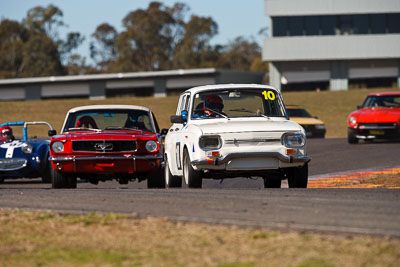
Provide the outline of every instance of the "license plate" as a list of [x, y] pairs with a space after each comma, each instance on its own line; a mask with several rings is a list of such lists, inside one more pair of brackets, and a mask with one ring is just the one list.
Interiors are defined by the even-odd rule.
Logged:
[[370, 130], [370, 134], [375, 135], [384, 135], [384, 131], [382, 130]]

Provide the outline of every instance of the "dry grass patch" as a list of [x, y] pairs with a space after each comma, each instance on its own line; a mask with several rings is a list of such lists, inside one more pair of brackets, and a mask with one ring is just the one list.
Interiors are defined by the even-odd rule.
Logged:
[[[67, 112], [70, 108], [84, 105], [107, 104], [125, 104], [146, 106], [152, 109], [156, 116], [161, 128], [170, 128], [170, 116], [175, 113], [178, 100], [178, 96], [169, 96], [164, 98], [142, 97], [126, 97], [110, 98], [102, 100], [77, 99], [73, 99], [30, 101], [10, 101], [2, 103], [12, 112], [4, 112], [0, 114], [0, 122], [17, 121], [27, 121], [42, 120], [50, 122], [59, 132]], [[283, 93], [284, 100], [286, 104], [296, 105], [301, 105], [311, 112], [312, 115], [317, 116], [325, 122], [327, 126], [327, 138], [343, 138], [347, 136], [347, 127], [346, 120], [349, 113], [355, 110], [357, 105], [360, 105], [368, 93], [382, 91], [391, 91], [399, 89], [359, 89], [355, 90], [333, 92], [329, 91], [315, 92], [293, 92]], [[33, 135], [43, 135], [43, 133], [47, 133], [47, 129], [38, 130], [34, 129], [30, 133]]]
[[0, 210], [0, 261], [3, 266], [141, 266], [396, 266], [400, 259], [400, 240], [377, 237], [361, 236], [339, 236], [316, 234], [285, 233], [228, 226], [209, 225], [194, 223], [172, 222], [163, 218], [134, 219], [115, 214], [102, 215], [94, 213], [83, 215], [72, 215], [64, 216], [53, 213]]

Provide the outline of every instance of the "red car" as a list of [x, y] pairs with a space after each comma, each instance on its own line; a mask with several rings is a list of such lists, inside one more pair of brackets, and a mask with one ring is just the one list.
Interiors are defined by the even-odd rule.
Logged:
[[348, 125], [348, 142], [351, 144], [358, 143], [359, 139], [372, 141], [375, 139], [400, 139], [400, 92], [386, 92], [382, 93], [372, 93], [367, 96], [362, 106], [358, 106], [358, 110], [351, 113], [348, 117], [347, 123]]
[[74, 108], [68, 111], [60, 135], [54, 135], [50, 142], [50, 159], [52, 166], [52, 188], [77, 188], [77, 178], [85, 179], [94, 184], [103, 181], [115, 179], [121, 184], [125, 184], [136, 179], [140, 181], [147, 179], [148, 188], [160, 188], [165, 186], [162, 168], [163, 156], [162, 147], [160, 143], [161, 134], [155, 117], [151, 110], [142, 106], [120, 105], [95, 105]]

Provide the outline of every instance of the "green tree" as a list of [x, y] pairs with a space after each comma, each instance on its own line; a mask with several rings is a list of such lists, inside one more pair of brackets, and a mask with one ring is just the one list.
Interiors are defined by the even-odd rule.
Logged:
[[185, 26], [185, 31], [183, 37], [176, 46], [174, 65], [177, 68], [188, 68], [209, 67], [209, 65], [213, 65], [213, 60], [217, 59], [219, 55], [218, 49], [213, 48], [210, 44], [210, 39], [218, 33], [218, 27], [215, 21], [209, 17], [204, 17], [192, 16], [189, 22]]
[[117, 55], [117, 51], [115, 45], [115, 41], [118, 35], [118, 34], [114, 27], [106, 23], [103, 23], [96, 28], [96, 31], [91, 36], [95, 39], [90, 44], [90, 56], [95, 62], [100, 70], [103, 71], [107, 70], [110, 63], [116, 59]]
[[28, 36], [27, 32], [21, 24], [16, 21], [12, 21], [7, 19], [0, 22], [0, 78], [8, 78], [19, 77], [23, 69], [23, 54], [24, 44], [27, 40]]
[[240, 36], [236, 38], [223, 48], [223, 51], [217, 65], [222, 68], [231, 69], [241, 70], [246, 71], [259, 71], [263, 72], [267, 70], [267, 64], [262, 62], [261, 57], [261, 48], [254, 40], [248, 41], [244, 37]]
[[181, 3], [177, 3], [171, 8], [165, 7], [161, 2], [151, 2], [146, 10], [139, 9], [129, 13], [123, 20], [123, 24], [125, 29], [116, 39], [116, 46], [118, 57], [112, 67], [112, 71], [149, 71], [169, 69], [173, 66], [172, 58], [173, 58], [176, 40], [179, 40], [183, 30], [182, 19], [187, 6]]

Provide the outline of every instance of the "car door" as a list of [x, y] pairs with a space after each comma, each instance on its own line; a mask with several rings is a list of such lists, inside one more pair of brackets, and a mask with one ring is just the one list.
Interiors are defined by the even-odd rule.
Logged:
[[[173, 175], [177, 175], [182, 176], [182, 159], [183, 143], [183, 139], [182, 129], [185, 127], [186, 123], [180, 124], [182, 123], [174, 123], [170, 128], [167, 137], [166, 141], [166, 145], [168, 150], [168, 158], [170, 170]], [[176, 113], [176, 115], [181, 115], [181, 111], [188, 110], [190, 95], [188, 94], [181, 95]]]

